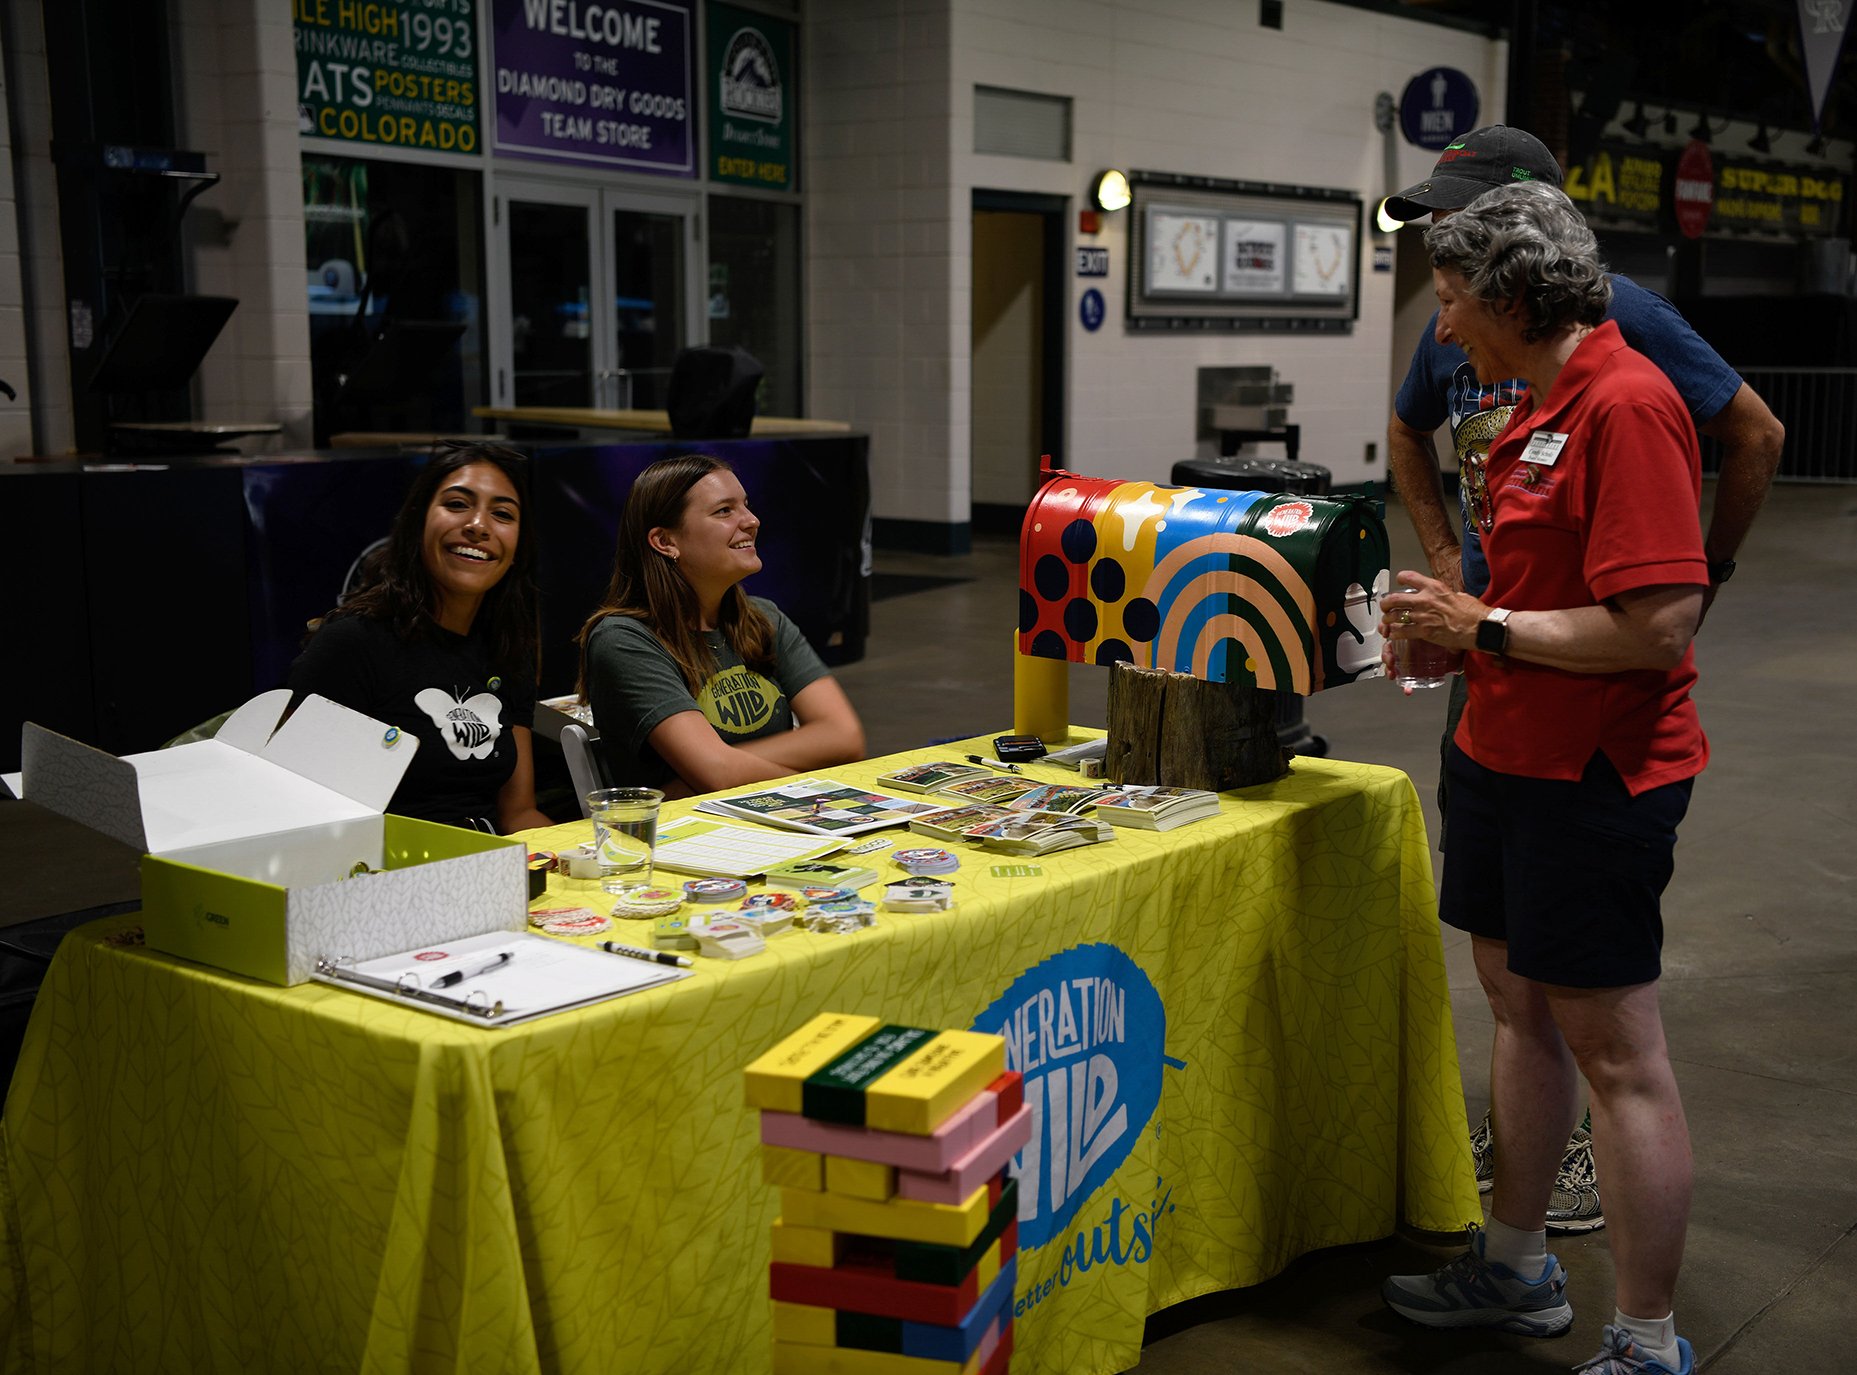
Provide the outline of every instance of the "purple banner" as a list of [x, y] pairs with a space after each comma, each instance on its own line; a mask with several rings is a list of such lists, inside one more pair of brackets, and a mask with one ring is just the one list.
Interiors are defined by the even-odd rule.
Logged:
[[666, 0], [492, 0], [496, 104], [495, 151], [520, 156], [625, 167], [685, 177], [695, 176], [695, 111], [692, 96], [692, 23], [690, 5]]

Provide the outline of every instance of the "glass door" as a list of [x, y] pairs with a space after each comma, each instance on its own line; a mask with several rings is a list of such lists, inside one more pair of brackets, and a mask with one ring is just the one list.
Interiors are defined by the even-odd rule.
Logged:
[[595, 384], [600, 362], [594, 315], [599, 296], [597, 262], [592, 251], [598, 195], [590, 189], [508, 183], [498, 191], [502, 254], [507, 273], [505, 359], [498, 371], [497, 404], [530, 407], [587, 407], [599, 404]]
[[501, 178], [496, 196], [507, 315], [496, 384], [498, 405], [530, 407], [591, 407], [601, 409], [664, 409], [671, 367], [679, 350], [702, 337], [692, 307], [697, 263], [694, 197]]
[[671, 367], [679, 350], [690, 342], [687, 281], [691, 254], [690, 216], [686, 210], [644, 208], [607, 193], [606, 219], [610, 230], [610, 255], [614, 310], [610, 404], [621, 409], [664, 409]]

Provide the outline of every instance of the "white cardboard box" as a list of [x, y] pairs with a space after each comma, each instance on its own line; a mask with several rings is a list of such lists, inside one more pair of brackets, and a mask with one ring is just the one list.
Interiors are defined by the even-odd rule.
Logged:
[[[281, 688], [255, 697], [227, 719], [215, 739], [118, 758], [28, 722], [22, 734], [23, 786], [29, 800], [142, 850], [143, 926], [149, 947], [275, 983], [306, 981], [320, 957], [367, 959], [491, 932], [527, 929], [527, 879], [524, 847], [514, 840], [383, 813], [419, 742], [372, 719], [313, 694], [279, 727], [291, 694]], [[358, 862], [379, 872], [350, 876]]]

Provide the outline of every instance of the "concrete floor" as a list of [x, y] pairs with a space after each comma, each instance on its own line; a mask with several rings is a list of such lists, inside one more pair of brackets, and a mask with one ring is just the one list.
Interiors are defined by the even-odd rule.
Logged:
[[[1713, 752], [1681, 832], [1676, 876], [1666, 898], [1664, 1018], [1695, 1145], [1695, 1200], [1676, 1315], [1702, 1369], [1723, 1375], [1782, 1370], [1857, 1371], [1857, 798], [1857, 614], [1847, 590], [1857, 583], [1857, 487], [1776, 488], [1697, 644], [1700, 707]], [[1545, 1342], [1505, 1336], [1435, 1334], [1392, 1317], [1377, 1298], [1385, 1274], [1433, 1267], [1453, 1251], [1406, 1238], [1307, 1256], [1275, 1281], [1186, 1303], [1150, 1319], [1142, 1375], [1258, 1371], [1542, 1372], [1567, 1368], [1591, 1355], [1613, 1310], [1608, 1232], [1550, 1240], [1569, 1272], [1577, 1322], [1569, 1335]], [[1008, 726], [1012, 707], [1007, 639], [1016, 616], [1016, 545], [994, 540], [959, 558], [878, 553], [879, 571], [969, 579], [876, 604], [868, 657], [838, 674], [865, 719], [873, 754]], [[1368, 683], [1316, 695], [1305, 713], [1334, 755], [1404, 768], [1420, 786], [1432, 834], [1442, 694], [1403, 699], [1384, 683]], [[1471, 967], [1467, 938], [1447, 932], [1445, 947], [1471, 1120], [1486, 1108], [1490, 1019]], [[1104, 673], [1071, 667], [1071, 719], [1104, 724]], [[1388, 511], [1396, 568], [1415, 566], [1410, 526], [1397, 506]]]

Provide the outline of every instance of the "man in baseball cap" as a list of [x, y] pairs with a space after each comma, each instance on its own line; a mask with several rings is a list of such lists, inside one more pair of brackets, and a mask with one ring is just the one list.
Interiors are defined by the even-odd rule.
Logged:
[[1391, 217], [1404, 221], [1419, 219], [1431, 211], [1460, 209], [1492, 187], [1528, 181], [1542, 181], [1558, 188], [1564, 184], [1561, 169], [1548, 148], [1527, 131], [1503, 125], [1492, 125], [1474, 131], [1444, 148], [1429, 179], [1388, 198], [1384, 206]]
[[[1480, 540], [1492, 523], [1484, 469], [1488, 449], [1527, 386], [1517, 378], [1484, 385], [1448, 331], [1441, 335], [1435, 313], [1413, 355], [1407, 376], [1396, 397], [1387, 435], [1390, 476], [1417, 533], [1431, 573], [1449, 586], [1481, 597], [1491, 581]], [[1699, 431], [1722, 442], [1721, 469], [1704, 548], [1709, 562], [1709, 600], [1736, 569], [1733, 557], [1762, 503], [1780, 457], [1785, 432], [1762, 400], [1663, 297], [1615, 274], [1608, 318], [1616, 322], [1629, 345], [1657, 363], [1681, 395]], [[1403, 221], [1460, 210], [1492, 188], [1531, 180], [1562, 187], [1562, 170], [1542, 141], [1516, 127], [1493, 125], [1472, 132], [1445, 148], [1428, 179], [1387, 199], [1386, 213]], [[1580, 1234], [1605, 1225], [1588, 1132], [1583, 1126], [1570, 1139], [1546, 1218], [1547, 1230]], [[1433, 434], [1447, 424], [1457, 459], [1459, 512], [1448, 512]], [[1487, 1115], [1471, 1137], [1479, 1189], [1492, 1188], [1494, 1132]], [[1464, 679], [1454, 678], [1443, 739], [1449, 745], [1464, 704]], [[1445, 788], [1440, 778], [1439, 811], [1446, 813]]]

